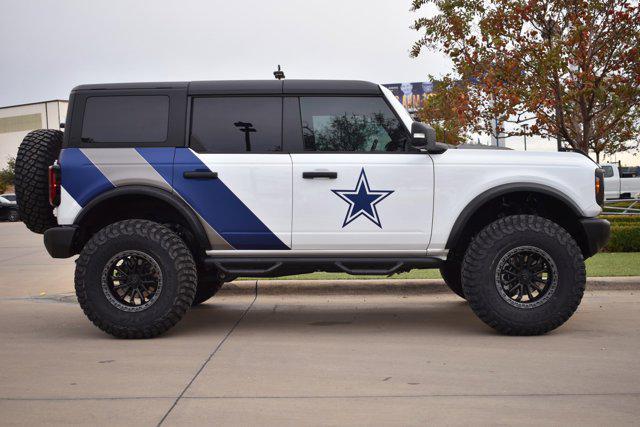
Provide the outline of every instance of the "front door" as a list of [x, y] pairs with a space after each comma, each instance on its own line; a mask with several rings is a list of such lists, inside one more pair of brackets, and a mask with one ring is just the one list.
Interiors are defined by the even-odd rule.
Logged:
[[302, 152], [292, 153], [293, 171], [293, 207], [292, 246], [294, 250], [324, 253], [384, 254], [425, 254], [431, 233], [433, 190], [433, 162], [428, 154], [408, 151], [409, 133], [382, 97], [327, 97], [309, 96], [299, 98], [303, 144]]
[[213, 250], [219, 251], [260, 250], [289, 250], [291, 246], [291, 160], [289, 154], [282, 154], [281, 128], [282, 124], [282, 97], [249, 97], [219, 96], [215, 97], [197, 97], [192, 100], [190, 141], [189, 148], [177, 148], [174, 163], [174, 189], [198, 214], [207, 232]]

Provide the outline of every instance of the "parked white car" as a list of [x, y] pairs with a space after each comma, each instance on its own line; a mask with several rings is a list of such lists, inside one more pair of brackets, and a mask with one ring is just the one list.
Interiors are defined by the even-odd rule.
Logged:
[[618, 165], [614, 164], [602, 164], [601, 167], [604, 171], [605, 197], [607, 199], [636, 198], [640, 196], [640, 177], [621, 177]]

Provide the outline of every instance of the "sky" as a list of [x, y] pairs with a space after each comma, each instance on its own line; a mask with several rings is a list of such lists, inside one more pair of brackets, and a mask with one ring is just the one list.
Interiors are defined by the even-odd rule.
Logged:
[[[434, 12], [431, 8], [417, 13], [410, 11], [410, 0], [226, 0], [153, 0], [0, 0], [0, 106], [67, 98], [73, 86], [91, 83], [236, 79], [271, 79], [278, 64], [282, 65], [287, 78], [358, 79], [382, 83], [423, 81], [444, 75], [451, 70], [451, 63], [440, 52], [424, 51], [417, 60], [409, 56], [409, 48], [420, 35], [409, 27], [416, 18]], [[530, 150], [555, 151], [555, 142], [530, 137], [528, 146]], [[510, 138], [506, 146], [523, 150], [523, 138]], [[617, 157], [626, 163], [638, 163], [637, 155], [623, 154]], [[489, 136], [474, 136], [474, 140], [489, 143]]]
[[59, 98], [66, 99], [71, 89], [78, 84], [113, 82], [215, 80], [220, 79], [271, 79], [276, 65], [281, 64], [288, 78], [359, 79], [383, 83], [426, 80], [429, 74], [439, 76], [449, 71], [449, 62], [441, 53], [427, 52], [417, 59], [410, 58], [409, 49], [419, 34], [409, 27], [418, 15], [409, 11], [410, 0], [339, 0], [221, 1], [177, 0], [173, 1], [103, 0], [0, 0], [0, 106]]

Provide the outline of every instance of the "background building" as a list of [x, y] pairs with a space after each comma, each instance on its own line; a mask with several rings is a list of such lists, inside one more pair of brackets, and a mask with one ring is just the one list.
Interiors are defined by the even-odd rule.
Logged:
[[65, 121], [66, 117], [68, 101], [64, 100], [52, 100], [40, 102], [3, 107], [0, 107], [0, 168], [5, 167], [9, 158], [16, 156], [19, 145], [26, 134], [32, 130], [45, 128], [50, 129], [60, 129], [60, 123]]

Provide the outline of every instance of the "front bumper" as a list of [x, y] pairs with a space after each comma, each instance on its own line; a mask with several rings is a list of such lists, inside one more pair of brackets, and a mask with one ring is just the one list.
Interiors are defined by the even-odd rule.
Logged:
[[56, 258], [68, 258], [76, 254], [74, 244], [74, 240], [78, 226], [60, 226], [51, 228], [45, 231], [44, 236], [44, 244], [51, 257]]
[[582, 248], [584, 257], [587, 258], [596, 254], [601, 248], [605, 246], [609, 239], [610, 235], [610, 224], [607, 220], [595, 218], [582, 218], [580, 221], [585, 238], [583, 248]]

